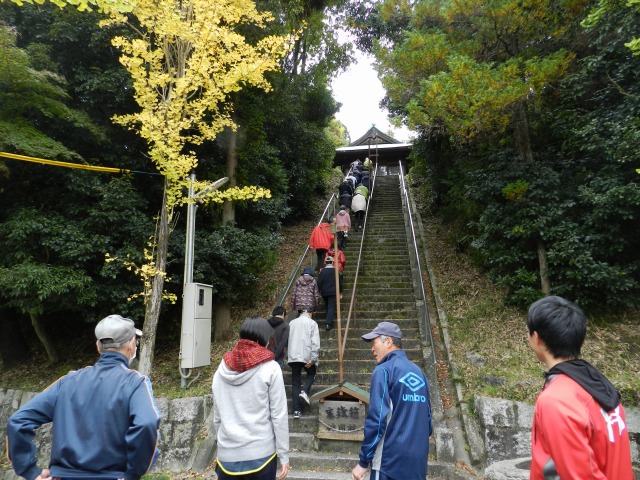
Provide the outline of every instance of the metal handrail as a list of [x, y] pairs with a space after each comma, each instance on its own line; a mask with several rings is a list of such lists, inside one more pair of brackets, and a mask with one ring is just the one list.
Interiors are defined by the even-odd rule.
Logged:
[[432, 346], [431, 350], [434, 364], [436, 363], [435, 351], [432, 334], [428, 317], [428, 312], [427, 307], [428, 305], [425, 292], [425, 288], [423, 280], [423, 271], [421, 266], [420, 255], [419, 255], [414, 226], [413, 218], [409, 201], [409, 197], [404, 178], [404, 173], [401, 160], [399, 163], [400, 173], [401, 189], [409, 217], [409, 221], [411, 229], [412, 240], [416, 257], [416, 261], [419, 275], [420, 285], [420, 289], [424, 304], [424, 316], [425, 326], [429, 336], [429, 341]]
[[[308, 244], [300, 257], [296, 265], [290, 276], [289, 282], [280, 297], [278, 302], [276, 306], [283, 305], [284, 302], [294, 282], [297, 280], [301, 266], [310, 248]], [[332, 193], [320, 218], [316, 226], [320, 225], [326, 217], [326, 216], [332, 205], [334, 205], [334, 211], [335, 207], [334, 201], [337, 197], [336, 193]]]
[[[340, 349], [340, 354], [344, 359], [344, 353], [348, 336], [349, 327], [355, 305], [357, 284], [365, 235], [366, 231], [369, 208], [374, 195], [375, 186], [378, 169], [378, 163], [376, 158], [376, 162], [371, 182], [371, 186], [369, 194], [362, 233], [358, 257], [352, 290], [350, 304], [345, 327], [344, 336]], [[339, 383], [342, 384], [343, 380], [343, 370], [340, 365], [340, 372]]]

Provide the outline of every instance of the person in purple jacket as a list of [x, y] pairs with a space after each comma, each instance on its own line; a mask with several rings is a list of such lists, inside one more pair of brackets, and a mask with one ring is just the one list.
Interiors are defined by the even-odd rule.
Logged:
[[[159, 428], [161, 416], [154, 400], [151, 384], [147, 376], [129, 368], [129, 364], [136, 356], [138, 342], [142, 332], [135, 328], [133, 321], [118, 315], [110, 315], [99, 322], [95, 328], [96, 344], [100, 357], [96, 365], [70, 372], [36, 396], [10, 417], [7, 427], [7, 450], [15, 472], [27, 480], [72, 479], [138, 480], [151, 469], [158, 455], [157, 445], [160, 439]], [[36, 447], [33, 442], [35, 431], [42, 424], [53, 422], [51, 453], [47, 468], [37, 467]]]
[[313, 275], [314, 271], [312, 267], [306, 267], [303, 271], [301, 276], [297, 280], [295, 284], [291, 295], [290, 306], [291, 310], [296, 311], [301, 314], [302, 310], [302, 306], [309, 306], [315, 310], [317, 307], [321, 297], [317, 282]]
[[402, 334], [397, 324], [389, 322], [380, 322], [373, 331], [362, 336], [363, 340], [371, 343], [371, 350], [376, 359], [377, 364], [372, 375], [370, 393], [370, 402], [364, 428], [364, 438], [359, 456], [359, 461], [352, 471], [352, 475], [355, 480], [364, 480], [367, 468], [371, 468], [370, 480], [422, 480], [426, 479], [429, 448], [429, 437], [432, 432], [432, 423], [428, 381], [420, 368], [408, 359], [402, 348], [401, 340]]

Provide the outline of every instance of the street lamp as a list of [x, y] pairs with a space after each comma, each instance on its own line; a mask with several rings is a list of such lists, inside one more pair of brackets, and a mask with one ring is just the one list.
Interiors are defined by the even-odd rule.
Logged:
[[190, 183], [188, 196], [189, 202], [187, 206], [187, 224], [186, 235], [184, 283], [192, 283], [193, 279], [194, 246], [195, 230], [195, 217], [197, 206], [196, 201], [206, 194], [219, 188], [228, 182], [229, 178], [225, 177], [221, 178], [210, 184], [198, 193], [194, 195], [194, 184], [196, 180], [196, 175], [192, 171], [190, 178]]
[[194, 184], [197, 177], [193, 171], [190, 176], [190, 182], [188, 194], [185, 260], [180, 352], [179, 356], [181, 380], [181, 389], [187, 389], [187, 380], [191, 375], [190, 369], [196, 367], [210, 364], [210, 345], [212, 314], [211, 298], [212, 294], [212, 285], [193, 284], [193, 274], [195, 227], [196, 202], [206, 194], [218, 189], [228, 181], [228, 177], [224, 177], [210, 184], [194, 195]]

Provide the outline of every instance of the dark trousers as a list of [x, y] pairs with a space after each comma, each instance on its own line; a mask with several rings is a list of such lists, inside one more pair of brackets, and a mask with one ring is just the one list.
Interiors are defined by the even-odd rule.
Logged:
[[358, 230], [358, 229], [363, 227], [364, 225], [364, 217], [365, 213], [364, 209], [359, 211], [355, 212], [355, 229]]
[[336, 298], [335, 294], [330, 296], [324, 296], [323, 298], [325, 302], [326, 308], [326, 314], [325, 325], [333, 326], [336, 308]]
[[324, 259], [326, 254], [328, 250], [326, 249], [316, 249], [317, 261], [316, 270], [321, 270], [324, 266]]
[[235, 480], [239, 479], [254, 480], [275, 480], [277, 473], [277, 457], [275, 457], [263, 468], [257, 472], [240, 475], [229, 475], [222, 471], [216, 461], [216, 465], [215, 470], [218, 480]]
[[340, 250], [344, 250], [346, 248], [347, 244], [347, 233], [344, 231], [340, 231], [337, 233], [338, 237], [338, 247]]
[[306, 373], [306, 377], [303, 390], [309, 395], [311, 387], [314, 381], [316, 374], [316, 366], [315, 364], [308, 368], [305, 367], [305, 363], [301, 362], [291, 362], [289, 365], [292, 371], [292, 400], [294, 413], [296, 411], [302, 411], [301, 406], [301, 400], [299, 396], [302, 390], [301, 383], [302, 370], [304, 369]]

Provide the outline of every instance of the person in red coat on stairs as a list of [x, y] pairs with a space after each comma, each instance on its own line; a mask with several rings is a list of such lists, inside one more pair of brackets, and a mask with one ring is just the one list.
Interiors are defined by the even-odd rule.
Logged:
[[309, 239], [309, 246], [314, 249], [315, 249], [317, 257], [316, 270], [320, 270], [322, 266], [325, 255], [328, 249], [330, 249], [334, 240], [334, 236], [331, 232], [331, 226], [328, 219], [325, 222], [321, 223], [314, 228]]

